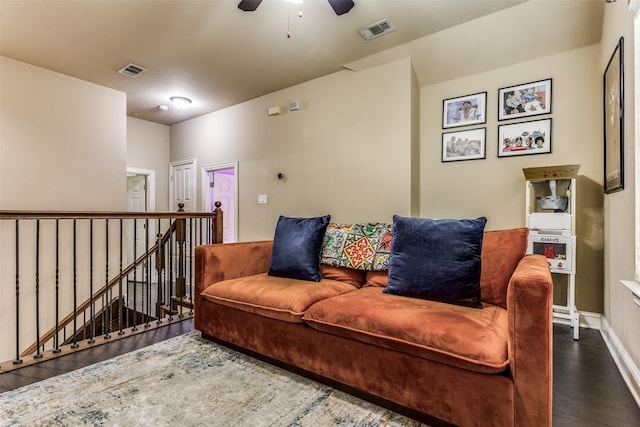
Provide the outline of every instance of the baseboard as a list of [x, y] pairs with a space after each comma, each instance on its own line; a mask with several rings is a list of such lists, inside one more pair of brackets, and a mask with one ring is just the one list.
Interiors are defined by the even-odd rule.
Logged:
[[613, 330], [608, 323], [606, 318], [602, 317], [602, 326], [600, 329], [601, 334], [624, 380], [637, 404], [640, 406], [640, 371], [631, 358], [625, 349]]
[[[580, 317], [580, 327], [595, 329], [602, 330], [602, 322], [603, 318], [602, 314], [598, 313], [591, 312], [579, 311]], [[562, 318], [554, 317], [553, 319], [553, 323], [566, 325], [570, 325], [570, 320]]]

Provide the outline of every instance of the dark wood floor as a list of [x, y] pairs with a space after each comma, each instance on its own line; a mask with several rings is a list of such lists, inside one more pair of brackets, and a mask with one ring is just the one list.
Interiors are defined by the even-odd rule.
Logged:
[[[554, 380], [553, 425], [559, 427], [588, 426], [635, 427], [640, 426], [640, 410], [623, 380], [599, 332], [591, 329], [581, 329], [579, 341], [573, 341], [570, 327], [562, 325], [554, 325]], [[192, 320], [186, 320], [153, 330], [39, 364], [0, 374], [0, 392], [5, 392], [38, 381], [95, 363], [193, 330]]]

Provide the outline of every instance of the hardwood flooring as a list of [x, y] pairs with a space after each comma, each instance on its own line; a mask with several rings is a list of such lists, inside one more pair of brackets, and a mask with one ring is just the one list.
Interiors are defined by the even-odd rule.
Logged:
[[[570, 326], [554, 325], [554, 382], [553, 423], [554, 427], [589, 427], [593, 426], [634, 427], [640, 426], [640, 409], [634, 400], [616, 366], [598, 330], [584, 329], [580, 330], [580, 341], [573, 341]], [[0, 374], [0, 392], [4, 392], [134, 350], [193, 330], [193, 320], [184, 320], [170, 325], [35, 365]]]

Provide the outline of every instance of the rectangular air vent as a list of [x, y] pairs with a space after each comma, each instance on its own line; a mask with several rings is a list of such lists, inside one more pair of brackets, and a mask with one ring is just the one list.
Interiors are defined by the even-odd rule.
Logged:
[[135, 78], [142, 73], [146, 71], [146, 69], [145, 68], [135, 64], [131, 63], [128, 64], [128, 65], [118, 71], [118, 73], [131, 78]]
[[359, 32], [365, 40], [370, 40], [374, 38], [393, 31], [395, 30], [394, 25], [387, 19], [385, 19], [370, 25], [364, 27], [358, 30]]

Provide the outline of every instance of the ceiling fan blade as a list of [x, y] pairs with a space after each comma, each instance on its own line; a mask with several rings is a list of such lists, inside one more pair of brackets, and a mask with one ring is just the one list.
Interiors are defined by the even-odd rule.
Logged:
[[350, 11], [354, 6], [355, 5], [353, 1], [351, 0], [328, 0], [329, 3], [337, 15], [341, 15], [346, 13]]
[[238, 3], [238, 8], [246, 12], [249, 11], [255, 11], [262, 1], [263, 0], [241, 0], [239, 4]]

